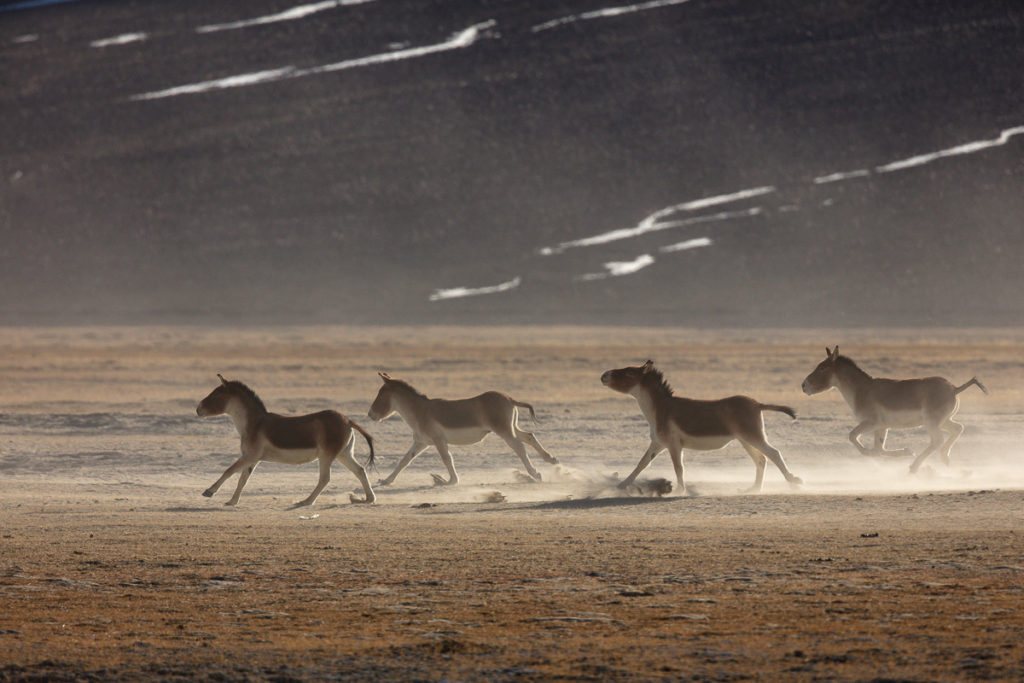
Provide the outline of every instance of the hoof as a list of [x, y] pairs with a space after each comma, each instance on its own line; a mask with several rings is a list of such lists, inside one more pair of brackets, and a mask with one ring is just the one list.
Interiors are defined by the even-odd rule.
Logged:
[[440, 476], [436, 474], [431, 474], [433, 481], [433, 486], [449, 486], [458, 483], [457, 479], [451, 481], [447, 480]]
[[237, 505], [237, 501], [232, 501], [228, 500], [230, 501], [225, 502], [224, 505], [227, 506], [233, 507], [233, 506]]
[[[656, 478], [643, 481], [635, 486], [641, 495], [662, 497], [673, 492], [673, 483], [664, 478]], [[680, 490], [685, 490], [685, 486], [679, 485]]]
[[386, 479], [381, 479], [377, 482], [376, 486], [381, 487], [385, 487], [390, 486], [392, 482]]
[[210, 489], [206, 489], [202, 494], [202, 496], [207, 497], [212, 497], [214, 495], [214, 491]]
[[790, 484], [791, 488], [798, 488], [803, 485], [803, 481], [800, 477], [794, 476], [788, 480], [789, 484]]
[[350, 494], [349, 496], [351, 504], [371, 504], [375, 502], [375, 498], [360, 498], [353, 494]]

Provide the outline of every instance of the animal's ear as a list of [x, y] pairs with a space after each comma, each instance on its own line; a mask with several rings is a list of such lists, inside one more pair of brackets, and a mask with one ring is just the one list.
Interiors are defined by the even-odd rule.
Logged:
[[381, 378], [383, 380], [386, 382], [390, 381], [392, 379], [390, 375], [388, 373], [384, 372], [378, 372], [378, 374]]
[[833, 360], [837, 359], [839, 354], [838, 353], [838, 345], [836, 345], [833, 350], [832, 357]]
[[223, 386], [228, 384], [228, 380], [227, 380], [219, 373], [217, 373], [217, 376], [220, 380]]
[[649, 359], [643, 364], [642, 369], [644, 373], [650, 372], [654, 368], [654, 361]]

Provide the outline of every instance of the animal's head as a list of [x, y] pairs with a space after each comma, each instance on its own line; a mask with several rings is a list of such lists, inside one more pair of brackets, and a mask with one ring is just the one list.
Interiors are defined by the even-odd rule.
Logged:
[[805, 378], [801, 386], [805, 394], [810, 395], [824, 391], [836, 385], [835, 372], [836, 374], [836, 364], [839, 357], [837, 345], [834, 349], [830, 350], [826, 347], [827, 358], [820, 362], [816, 368]]
[[385, 419], [394, 413], [396, 409], [393, 404], [393, 397], [399, 381], [394, 379], [385, 372], [378, 372], [379, 376], [383, 380], [383, 384], [379, 390], [377, 395], [372, 403], [368, 412], [368, 416], [375, 421], [380, 421]]
[[220, 380], [221, 384], [211, 391], [198, 405], [196, 411], [198, 416], [203, 417], [221, 415], [226, 412], [228, 402], [233, 395], [231, 383], [218, 373], [217, 376]]
[[609, 370], [602, 374], [601, 381], [604, 385], [616, 391], [624, 393], [631, 393], [635, 388], [652, 382], [661, 383], [662, 379], [661, 373], [655, 369], [653, 360], [647, 360], [644, 364], [637, 366], [630, 366], [618, 369]]

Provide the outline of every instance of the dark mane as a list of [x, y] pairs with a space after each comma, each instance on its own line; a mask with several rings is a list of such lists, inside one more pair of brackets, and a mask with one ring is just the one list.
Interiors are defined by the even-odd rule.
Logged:
[[424, 394], [416, 389], [410, 384], [406, 380], [396, 379], [393, 378], [388, 381], [392, 384], [396, 384], [405, 390], [420, 398], [427, 399], [428, 397]]
[[657, 391], [668, 396], [673, 396], [673, 389], [664, 378], [663, 373], [652, 365], [644, 375], [644, 385], [653, 391]]
[[840, 355], [835, 358], [835, 363], [844, 365], [855, 371], [857, 373], [864, 376], [871, 377], [863, 370], [850, 358], [844, 355]]
[[268, 412], [262, 401], [253, 390], [243, 383], [238, 381], [228, 381], [226, 385], [229, 389], [255, 404], [258, 409], [263, 412]]

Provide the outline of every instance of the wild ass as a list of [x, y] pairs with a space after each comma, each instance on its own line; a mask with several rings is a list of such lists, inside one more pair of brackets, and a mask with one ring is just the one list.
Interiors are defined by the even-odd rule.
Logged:
[[[889, 450], [884, 447], [888, 430], [925, 426], [931, 439], [928, 447], [915, 458], [910, 467], [910, 472], [914, 473], [931, 453], [938, 449], [945, 464], [950, 464], [950, 450], [965, 428], [951, 419], [960, 405], [957, 395], [972, 385], [976, 385], [987, 395], [987, 390], [976, 377], [957, 388], [944, 378], [939, 377], [899, 380], [872, 377], [858, 367], [852, 359], [839, 355], [837, 346], [832, 350], [826, 349], [827, 357], [803, 380], [802, 387], [805, 394], [811, 395], [836, 387], [861, 422], [849, 433], [850, 442], [864, 455], [913, 455], [910, 449]], [[859, 440], [861, 434], [874, 432], [874, 449], [868, 449]]]
[[650, 444], [634, 470], [618, 487], [627, 488], [661, 451], [669, 449], [680, 491], [685, 492], [683, 450], [717, 450], [737, 439], [753, 460], [756, 468], [755, 483], [746, 491], [757, 492], [762, 490], [766, 459], [771, 459], [792, 486], [802, 485], [802, 480], [790, 472], [780, 452], [768, 443], [765, 436], [762, 412], [766, 410], [782, 412], [795, 419], [794, 409], [781, 405], [763, 404], [747, 396], [736, 396], [715, 400], [697, 400], [675, 396], [672, 389], [650, 359], [642, 365], [606, 371], [601, 378], [602, 383], [611, 389], [634, 396], [650, 426]]
[[319, 480], [312, 493], [294, 507], [312, 505], [330, 480], [330, 467], [336, 458], [357, 476], [365, 491], [366, 499], [349, 498], [354, 503], [373, 503], [375, 497], [365, 471], [353, 458], [355, 430], [363, 435], [371, 451], [366, 465], [372, 465], [374, 458], [373, 441], [369, 433], [338, 411], [327, 410], [301, 416], [287, 417], [269, 412], [254, 391], [241, 382], [227, 380], [218, 373], [221, 384], [199, 403], [196, 413], [201, 417], [229, 414], [241, 438], [241, 455], [203, 495], [210, 498], [232, 474], [241, 470], [235, 492], [226, 505], [235, 505], [248, 479], [260, 461], [266, 461], [297, 465], [319, 460]]
[[532, 433], [522, 430], [517, 424], [519, 407], [528, 409], [532, 418], [536, 420], [533, 407], [529, 404], [518, 401], [501, 392], [489, 391], [474, 397], [458, 400], [430, 399], [407, 382], [382, 372], [379, 375], [384, 382], [370, 408], [368, 414], [371, 419], [380, 421], [397, 412], [413, 431], [413, 443], [395, 468], [379, 485], [390, 485], [415, 457], [432, 445], [436, 448], [449, 474], [448, 480], [432, 473], [435, 485], [456, 485], [459, 480], [449, 448], [449, 444], [462, 445], [476, 444], [492, 431], [502, 438], [520, 458], [530, 477], [538, 481], [542, 480], [541, 474], [533, 466], [522, 444], [528, 444], [549, 463], [557, 464], [558, 460], [543, 448]]

